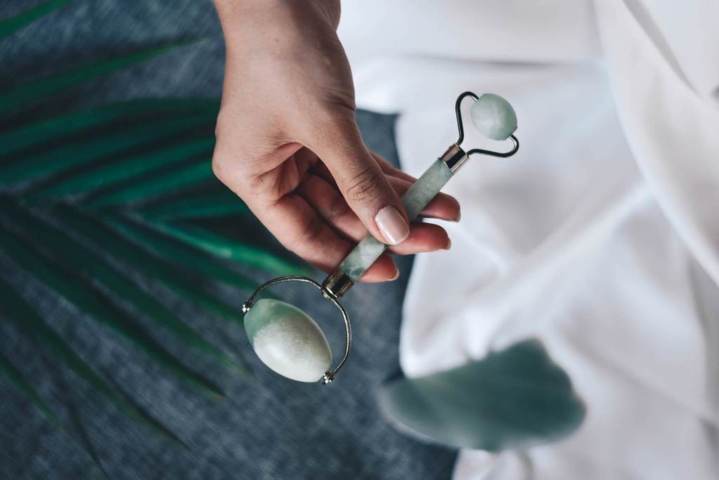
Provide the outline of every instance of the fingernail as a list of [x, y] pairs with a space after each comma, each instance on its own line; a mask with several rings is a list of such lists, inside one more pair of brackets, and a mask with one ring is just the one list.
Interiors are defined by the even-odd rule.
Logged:
[[446, 244], [447, 245], [443, 248], [446, 250], [450, 250], [452, 245], [451, 237], [450, 239], [448, 236]]
[[387, 243], [394, 245], [398, 244], [405, 240], [409, 234], [409, 226], [407, 222], [396, 207], [392, 206], [386, 206], [379, 211], [375, 217], [375, 222]]
[[398, 279], [400, 275], [400, 271], [395, 267], [395, 272], [394, 276], [389, 280], [392, 281], [393, 281]]

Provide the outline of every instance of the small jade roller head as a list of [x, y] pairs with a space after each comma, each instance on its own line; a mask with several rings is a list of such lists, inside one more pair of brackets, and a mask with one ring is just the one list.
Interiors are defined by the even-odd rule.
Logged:
[[501, 96], [491, 93], [487, 93], [480, 96], [471, 107], [470, 114], [473, 123], [480, 132], [487, 137], [494, 140], [504, 140], [510, 137], [517, 128], [517, 118], [514, 110], [509, 102]]
[[[470, 91], [466, 91], [459, 95], [455, 102], [455, 113], [457, 122], [458, 134], [457, 142], [444, 154], [452, 158], [444, 159], [453, 173], [461, 166], [468, 157], [476, 155], [482, 155], [506, 158], [516, 154], [519, 148], [519, 142], [514, 133], [517, 128], [517, 116], [511, 104], [501, 96], [491, 93], [487, 93], [480, 96]], [[466, 148], [462, 146], [464, 139], [464, 124], [462, 112], [463, 101], [469, 97], [472, 101], [469, 113], [474, 127], [488, 139], [499, 141], [509, 140], [513, 146], [508, 150], [501, 151], [478, 148]]]

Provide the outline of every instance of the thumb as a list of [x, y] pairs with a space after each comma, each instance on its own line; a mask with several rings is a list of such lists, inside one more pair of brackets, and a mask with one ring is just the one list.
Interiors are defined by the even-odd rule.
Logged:
[[373, 236], [384, 243], [395, 245], [405, 240], [409, 234], [409, 222], [404, 208], [398, 195], [390, 185], [377, 162], [371, 155], [363, 142], [353, 115], [342, 115], [326, 124], [315, 137], [310, 147], [328, 168], [347, 203]]

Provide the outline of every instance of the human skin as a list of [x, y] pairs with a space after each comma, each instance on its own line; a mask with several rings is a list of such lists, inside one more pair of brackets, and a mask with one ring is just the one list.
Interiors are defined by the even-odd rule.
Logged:
[[[415, 179], [393, 167], [364, 144], [355, 120], [354, 90], [350, 67], [336, 32], [340, 16], [340, 2], [333, 0], [215, 0], [226, 43], [226, 60], [222, 102], [217, 121], [213, 169], [217, 177], [243, 200], [257, 217], [284, 246], [310, 263], [327, 272], [333, 270], [357, 242], [369, 232], [398, 254], [409, 254], [450, 248], [451, 241], [442, 226], [426, 223], [409, 223], [399, 197]], [[440, 193], [421, 214], [426, 217], [457, 221], [460, 215], [457, 200]], [[385, 254], [364, 274], [363, 281], [377, 282], [396, 279], [399, 273], [390, 255]]]

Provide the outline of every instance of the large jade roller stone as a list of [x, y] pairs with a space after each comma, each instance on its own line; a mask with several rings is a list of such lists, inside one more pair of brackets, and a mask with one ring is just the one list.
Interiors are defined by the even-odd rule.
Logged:
[[501, 96], [492, 93], [488, 93], [480, 96], [478, 100], [471, 106], [470, 115], [473, 123], [482, 134], [491, 139], [496, 140], [505, 140], [517, 129], [517, 119], [516, 114], [510, 103]]
[[277, 373], [293, 380], [304, 382], [317, 382], [329, 370], [332, 357], [330, 346], [323, 332], [316, 322], [302, 310], [288, 303], [272, 299], [259, 299], [244, 317], [244, 328], [255, 352], [265, 365]]

